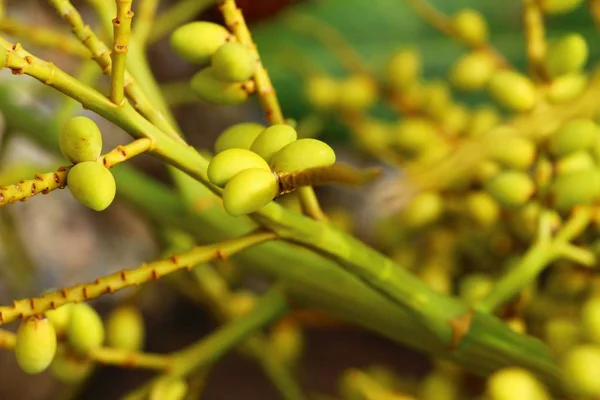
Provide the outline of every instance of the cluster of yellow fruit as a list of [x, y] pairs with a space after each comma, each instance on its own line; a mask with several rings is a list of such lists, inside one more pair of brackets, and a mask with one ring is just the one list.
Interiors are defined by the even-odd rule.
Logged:
[[94, 121], [86, 117], [78, 116], [69, 120], [62, 129], [60, 137], [60, 149], [65, 157], [74, 164], [70, 169], [67, 176], [68, 187], [73, 196], [82, 204], [94, 210], [99, 211], [105, 210], [113, 201], [116, 193], [116, 183], [111, 171], [98, 161], [102, 150], [102, 135]]
[[233, 126], [221, 133], [215, 144], [215, 155], [210, 162], [207, 171], [209, 180], [217, 186], [223, 188], [223, 204], [226, 211], [233, 216], [245, 215], [258, 210], [266, 205], [280, 194], [278, 174], [292, 173], [311, 168], [326, 167], [335, 163], [336, 158], [333, 149], [324, 142], [312, 138], [298, 139], [296, 130], [287, 124], [275, 124], [268, 127], [255, 123], [242, 123]]
[[[70, 303], [49, 311], [44, 314], [32, 316], [23, 320], [17, 332], [15, 352], [17, 363], [23, 371], [29, 374], [38, 374], [49, 368], [53, 375], [60, 380], [71, 382], [84, 378], [90, 373], [94, 365], [87, 356], [88, 352], [100, 347], [106, 342], [110, 347], [134, 351], [142, 348], [145, 339], [145, 330], [142, 316], [136, 308], [129, 306], [120, 306], [114, 309], [107, 319], [106, 327], [97, 312], [87, 303]], [[61, 341], [66, 341], [64, 346], [57, 346]]]
[[171, 47], [178, 56], [192, 64], [199, 65], [210, 64], [198, 72], [193, 76], [190, 83], [191, 87], [200, 98], [215, 105], [231, 105], [240, 104], [246, 101], [253, 85], [249, 82], [255, 73], [258, 63], [256, 54], [247, 46], [238, 42], [235, 37], [224, 27], [218, 24], [202, 21], [196, 21], [184, 25], [175, 30], [171, 36]]

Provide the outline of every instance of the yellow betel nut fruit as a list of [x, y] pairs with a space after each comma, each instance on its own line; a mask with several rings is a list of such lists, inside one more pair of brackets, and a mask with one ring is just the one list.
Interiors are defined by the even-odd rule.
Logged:
[[88, 161], [95, 161], [100, 156], [102, 148], [102, 136], [98, 127], [94, 121], [86, 117], [78, 116], [69, 120], [63, 127], [60, 134], [59, 141], [60, 148], [62, 153], [67, 159], [73, 163], [78, 163]]
[[116, 183], [111, 171], [96, 161], [87, 161], [75, 165], [68, 171], [67, 180], [68, 187], [73, 196], [83, 205], [96, 211], [101, 211], [106, 209], [114, 200], [116, 193]]
[[211, 63], [213, 74], [216, 79], [231, 83], [238, 82], [244, 82], [251, 79], [257, 68], [257, 61], [256, 57], [248, 47], [240, 43], [234, 42], [223, 44], [212, 56]]
[[330, 110], [336, 108], [339, 104], [341, 93], [341, 83], [332, 77], [321, 75], [317, 75], [309, 78], [304, 89], [306, 99], [311, 106], [318, 110]]
[[481, 90], [485, 88], [496, 68], [496, 61], [487, 53], [479, 51], [474, 51], [463, 56], [453, 65], [449, 75], [449, 80], [452, 85], [460, 90], [471, 91]]
[[267, 128], [256, 137], [250, 148], [250, 150], [261, 156], [268, 164], [274, 154], [290, 143], [297, 139], [297, 133], [295, 129], [288, 125], [284, 124], [275, 124]]
[[451, 24], [452, 28], [457, 37], [466, 42], [472, 45], [480, 45], [488, 41], [488, 26], [486, 20], [480, 12], [470, 9], [463, 9], [451, 17]]
[[488, 90], [490, 95], [496, 102], [504, 107], [515, 111], [522, 112], [530, 110], [535, 106], [537, 99], [536, 89], [533, 83], [528, 77], [516, 72], [508, 70], [500, 70], [493, 74], [488, 85]]
[[174, 31], [170, 38], [170, 43], [173, 50], [179, 57], [193, 64], [205, 64], [217, 50], [228, 41], [232, 40], [233, 36], [225, 27], [211, 22], [201, 21], [196, 21], [181, 26]]
[[395, 52], [386, 64], [386, 80], [393, 90], [403, 90], [416, 82], [421, 74], [422, 68], [420, 56], [414, 49], [402, 49]]
[[587, 61], [589, 52], [587, 42], [580, 34], [573, 33], [564, 36], [550, 43], [547, 50], [544, 61], [544, 65], [550, 77], [557, 77], [563, 75], [580, 72], [584, 68]]
[[546, 389], [529, 371], [520, 368], [512, 367], [510, 368], [505, 368], [494, 373], [488, 378], [486, 391], [487, 399], [494, 400], [512, 400], [516, 399], [523, 400], [550, 400], [551, 398]]
[[141, 313], [136, 307], [130, 306], [119, 306], [108, 315], [106, 323], [106, 336], [108, 345], [112, 347], [135, 351], [139, 350], [143, 347], [145, 338], [145, 329], [143, 317]]
[[486, 190], [500, 203], [508, 207], [518, 207], [523, 205], [533, 196], [535, 189], [535, 185], [527, 173], [519, 171], [509, 171], [501, 172], [494, 176], [485, 183]]
[[94, 308], [86, 303], [78, 303], [73, 305], [71, 312], [71, 316], [67, 330], [67, 335], [68, 341], [72, 348], [78, 352], [83, 353], [95, 348], [99, 347], [103, 344], [105, 336], [104, 326], [102, 320]]
[[573, 11], [581, 5], [585, 0], [539, 0], [538, 2], [542, 10], [547, 14], [554, 15], [565, 14]]
[[215, 143], [214, 149], [216, 154], [228, 149], [235, 148], [245, 149], [249, 150], [257, 136], [267, 127], [259, 123], [249, 122], [236, 124], [224, 130], [218, 137]]
[[270, 171], [268, 163], [259, 155], [249, 150], [244, 149], [232, 148], [223, 151], [217, 154], [209, 163], [207, 171], [207, 176], [212, 183], [217, 186], [223, 188], [232, 177], [245, 170], [250, 168], [259, 169]]
[[584, 396], [586, 398], [597, 398], [600, 394], [600, 379], [598, 379], [598, 372], [600, 369], [600, 347], [596, 345], [586, 344], [581, 344], [567, 351], [563, 359], [562, 366], [565, 382], [574, 395]]
[[57, 309], [46, 311], [45, 315], [53, 326], [56, 332], [59, 336], [65, 333], [69, 322], [70, 316], [70, 312], [72, 304], [68, 303], [56, 308]]
[[276, 175], [269, 170], [258, 168], [251, 168], [243, 171], [232, 177], [227, 183], [223, 192], [223, 205], [226, 212], [233, 216], [239, 216], [248, 214], [257, 211], [269, 203], [276, 197], [279, 192], [279, 181]]
[[20, 368], [28, 374], [37, 374], [46, 370], [51, 363], [55, 355], [57, 346], [57, 340], [56, 333], [52, 325], [48, 319], [42, 316], [32, 316], [24, 319], [19, 327], [16, 335], [15, 354], [16, 360]]
[[294, 141], [284, 147], [272, 156], [270, 163], [273, 171], [285, 173], [290, 173], [305, 169], [321, 167], [326, 167], [334, 164], [336, 159], [335, 153], [331, 147], [325, 143], [319, 140], [310, 138], [305, 138]]
[[223, 82], [215, 77], [212, 67], [207, 67], [198, 72], [191, 78], [190, 85], [195, 94], [201, 99], [214, 105], [240, 105], [248, 99], [248, 92], [243, 83], [237, 82], [233, 83], [229, 82]]

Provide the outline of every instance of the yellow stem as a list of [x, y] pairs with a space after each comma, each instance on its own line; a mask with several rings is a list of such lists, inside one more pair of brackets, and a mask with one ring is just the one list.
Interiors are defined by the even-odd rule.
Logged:
[[208, 246], [199, 246], [190, 251], [159, 261], [148, 264], [142, 264], [139, 268], [128, 270], [123, 270], [101, 278], [97, 278], [94, 282], [85, 283], [45, 294], [39, 297], [30, 298], [14, 301], [12, 306], [0, 307], [0, 325], [10, 322], [19, 318], [25, 318], [32, 315], [39, 314], [66, 304], [87, 301], [108, 293], [112, 293], [125, 288], [139, 285], [152, 280], [157, 280], [166, 275], [184, 269], [190, 270], [196, 265], [207, 262], [225, 258], [250, 247], [276, 238], [275, 234], [262, 232]]
[[86, 355], [89, 359], [104, 365], [114, 365], [126, 368], [134, 368], [158, 370], [168, 372], [173, 368], [174, 361], [171, 356], [167, 355], [138, 352], [121, 349], [108, 347], [101, 347], [89, 351]]
[[114, 35], [112, 58], [112, 64], [110, 90], [110, 97], [112, 102], [120, 106], [124, 100], [124, 80], [126, 68], [126, 59], [128, 50], [132, 18], [134, 14], [131, 10], [132, 0], [115, 0], [117, 7], [117, 17], [113, 19]]
[[543, 61], [546, 51], [545, 30], [544, 25], [543, 14], [536, 0], [525, 0], [524, 5], [524, 28], [526, 40], [526, 45], [530, 74], [531, 76], [547, 80], [547, 77], [543, 67]]

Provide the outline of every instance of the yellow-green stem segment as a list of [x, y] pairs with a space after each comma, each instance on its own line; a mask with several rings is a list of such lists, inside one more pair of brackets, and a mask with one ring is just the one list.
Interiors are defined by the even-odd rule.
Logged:
[[124, 80], [126, 68], [126, 61], [129, 44], [132, 18], [134, 14], [131, 10], [132, 0], [115, 0], [117, 7], [117, 16], [113, 19], [114, 35], [113, 49], [111, 57], [112, 59], [112, 64], [110, 90], [110, 99], [114, 104], [121, 105], [124, 100]]

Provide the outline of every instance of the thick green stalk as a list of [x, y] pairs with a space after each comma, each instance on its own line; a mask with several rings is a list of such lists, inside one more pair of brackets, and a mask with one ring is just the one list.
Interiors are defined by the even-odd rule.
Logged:
[[117, 17], [113, 19], [114, 35], [113, 47], [111, 57], [112, 61], [110, 91], [110, 98], [112, 102], [118, 105], [122, 104], [124, 97], [124, 80], [126, 68], [126, 62], [129, 45], [131, 24], [133, 16], [131, 9], [132, 0], [115, 0], [117, 7]]

